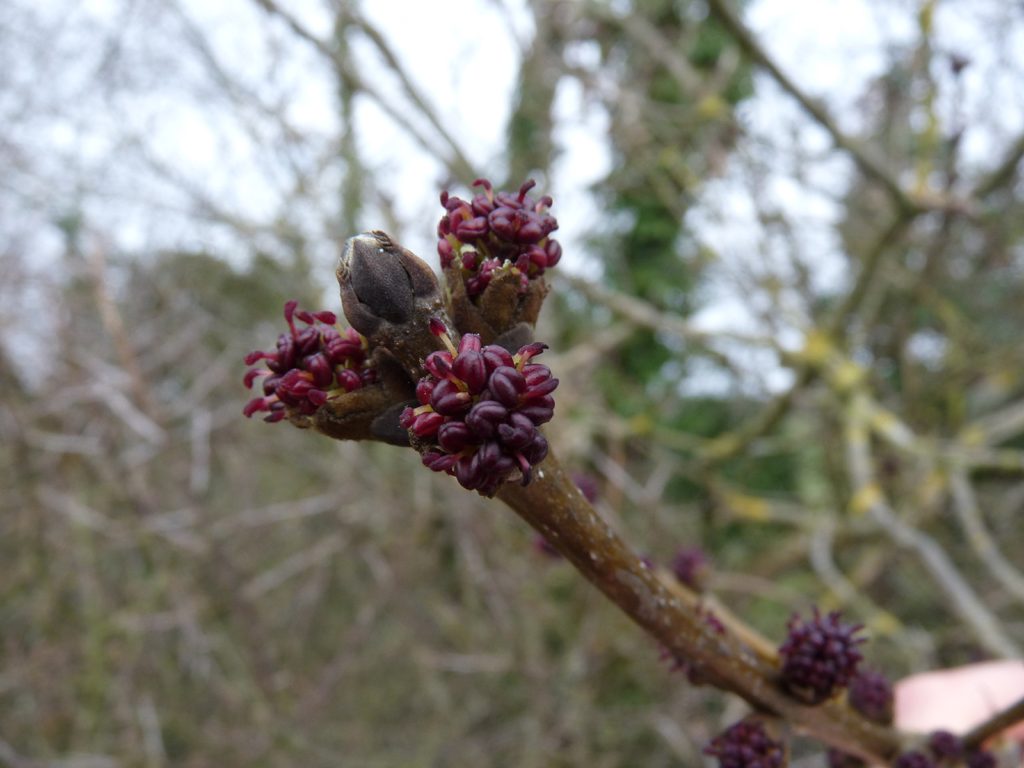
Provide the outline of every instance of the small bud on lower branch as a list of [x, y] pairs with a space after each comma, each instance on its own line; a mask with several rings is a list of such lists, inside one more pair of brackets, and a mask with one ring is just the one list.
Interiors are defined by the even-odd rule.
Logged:
[[697, 679], [738, 694], [759, 710], [775, 714], [800, 731], [814, 736], [831, 745], [872, 762], [886, 762], [902, 748], [899, 735], [891, 729], [872, 723], [835, 699], [816, 706], [806, 705], [777, 684], [779, 669], [755, 654], [727, 628], [725, 633], [698, 610], [696, 595], [689, 603], [675, 595], [599, 517], [565, 471], [550, 454], [534, 473], [533, 481], [528, 485], [505, 484], [498, 492], [497, 496], [540, 533], [590, 581], [665, 648], [671, 656], [685, 662]]

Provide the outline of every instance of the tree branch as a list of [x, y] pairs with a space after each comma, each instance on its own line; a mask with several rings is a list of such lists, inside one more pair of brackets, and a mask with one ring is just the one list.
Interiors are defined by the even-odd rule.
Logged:
[[866, 148], [843, 132], [821, 103], [803, 92], [779, 67], [744, 24], [725, 0], [708, 0], [712, 11], [729, 31], [744, 51], [758, 64], [768, 71], [785, 90], [798, 101], [811, 116], [831, 135], [835, 145], [849, 153], [863, 173], [879, 182], [886, 188], [903, 212], [919, 212], [925, 209], [935, 207], [909, 195], [899, 184], [880, 160], [869, 154]]
[[600, 519], [552, 454], [535, 471], [533, 481], [525, 487], [508, 483], [497, 496], [540, 533], [574, 565], [578, 571], [675, 656], [688, 664], [699, 680], [736, 693], [757, 708], [785, 718], [797, 730], [873, 762], [887, 762], [902, 748], [898, 732], [869, 722], [840, 701], [831, 701], [816, 707], [806, 706], [784, 692], [776, 683], [777, 670], [727, 630], [721, 633], [697, 609], [697, 596], [682, 600], [679, 589], [670, 591], [610, 527]]
[[853, 396], [848, 410], [846, 435], [848, 467], [854, 490], [853, 501], [854, 511], [867, 511], [898, 545], [915, 551], [936, 583], [948, 597], [952, 608], [973, 631], [979, 643], [991, 652], [1002, 658], [1022, 659], [1021, 650], [1005, 633], [997, 617], [991, 612], [958, 571], [943, 548], [932, 538], [902, 521], [885, 500], [875, 479], [871, 464], [866, 422], [869, 406], [865, 395], [858, 393]]

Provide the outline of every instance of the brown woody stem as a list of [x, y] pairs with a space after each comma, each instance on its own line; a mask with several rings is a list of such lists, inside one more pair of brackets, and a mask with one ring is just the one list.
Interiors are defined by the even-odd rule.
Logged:
[[1024, 697], [1022, 699], [973, 729], [962, 738], [966, 748], [971, 749], [980, 747], [986, 740], [1019, 723], [1024, 722]]
[[777, 667], [751, 650], [727, 624], [724, 632], [715, 628], [697, 609], [698, 598], [669, 588], [597, 514], [552, 454], [535, 470], [533, 481], [526, 487], [507, 483], [497, 496], [540, 533], [575, 566], [578, 571], [675, 656], [688, 664], [698, 680], [737, 694], [759, 710], [784, 718], [797, 730], [874, 763], [886, 763], [901, 750], [901, 736], [896, 730], [871, 723], [839, 700], [812, 707], [799, 702], [777, 685]]

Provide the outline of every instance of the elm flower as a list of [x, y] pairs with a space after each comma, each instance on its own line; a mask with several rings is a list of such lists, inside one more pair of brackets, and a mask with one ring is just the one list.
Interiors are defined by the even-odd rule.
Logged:
[[711, 561], [704, 549], [698, 546], [679, 548], [673, 558], [671, 565], [672, 571], [679, 582], [699, 592], [703, 590], [704, 586], [711, 571]]
[[448, 337], [445, 324], [436, 318], [431, 318], [430, 327], [449, 349], [430, 354], [424, 362], [428, 374], [415, 386], [419, 407], [404, 409], [399, 423], [409, 430], [411, 439], [425, 447], [422, 453], [423, 464], [433, 470], [454, 475], [463, 487], [491, 496], [516, 470], [521, 474], [523, 486], [530, 482], [533, 469], [548, 453], [548, 443], [536, 427], [552, 419], [554, 402], [551, 395], [558, 383], [547, 366], [529, 362], [548, 346], [538, 342], [522, 347], [515, 356], [497, 345], [482, 346], [478, 334], [465, 334], [456, 348]]
[[892, 723], [894, 714], [894, 695], [892, 686], [884, 674], [874, 670], [864, 670], [851, 682], [847, 696], [851, 707], [868, 719], [881, 724], [887, 725]]
[[763, 723], [755, 720], [744, 720], [732, 726], [719, 736], [712, 740], [708, 746], [704, 749], [704, 753], [718, 758], [721, 768], [782, 768], [786, 763], [785, 751], [782, 744], [772, 739], [766, 731]]
[[841, 690], [847, 687], [857, 674], [857, 666], [863, 657], [855, 648], [866, 639], [853, 637], [864, 625], [849, 626], [840, 622], [841, 613], [836, 611], [823, 618], [815, 606], [813, 620], [804, 622], [794, 615], [788, 626], [788, 638], [778, 650], [784, 661], [781, 674], [783, 684], [788, 690], [811, 704], [819, 704], [834, 696]]
[[[267, 360], [267, 368], [251, 368], [244, 377], [245, 386], [251, 389], [256, 379], [262, 377], [263, 396], [252, 399], [244, 408], [244, 414], [249, 417], [258, 412], [269, 412], [264, 420], [272, 423], [297, 414], [310, 416], [332, 396], [352, 391], [376, 381], [376, 371], [366, 363], [368, 350], [365, 340], [352, 328], [340, 332], [335, 326], [337, 319], [334, 313], [326, 311], [312, 313], [298, 309], [298, 302], [293, 300], [285, 303], [284, 314], [290, 332], [279, 335], [275, 352], [255, 350], [246, 356], [244, 364], [252, 366], [261, 360]], [[295, 324], [296, 319], [306, 324], [306, 328], [300, 330]]]
[[536, 201], [527, 193], [536, 183], [531, 179], [522, 185], [518, 193], [500, 192], [495, 194], [489, 181], [479, 178], [473, 185], [484, 189], [469, 202], [442, 192], [441, 202], [446, 211], [438, 226], [438, 251], [443, 269], [454, 266], [460, 267], [468, 296], [475, 297], [484, 291], [497, 271], [510, 268], [522, 276], [520, 295], [526, 291], [528, 280], [539, 278], [545, 270], [557, 264], [562, 254], [561, 245], [549, 236], [558, 226], [557, 220], [545, 211], [553, 202], [547, 195]]

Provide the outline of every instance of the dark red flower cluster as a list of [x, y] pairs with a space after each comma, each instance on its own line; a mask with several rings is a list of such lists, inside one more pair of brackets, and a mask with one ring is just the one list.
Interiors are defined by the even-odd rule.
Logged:
[[920, 752], [912, 751], [900, 754], [893, 763], [893, 768], [936, 768], [935, 763], [927, 756]]
[[[264, 421], [279, 422], [292, 412], [311, 415], [337, 390], [348, 392], [376, 381], [376, 371], [367, 366], [367, 348], [361, 336], [351, 328], [343, 332], [333, 327], [337, 320], [334, 313], [326, 311], [312, 313], [297, 310], [298, 302], [293, 300], [285, 304], [284, 313], [290, 332], [279, 335], [275, 352], [255, 351], [246, 356], [245, 365], [253, 365], [262, 360], [267, 360], [267, 368], [253, 368], [246, 373], [244, 383], [250, 390], [258, 377], [263, 377], [262, 388], [264, 396], [253, 399], [244, 408], [247, 418], [260, 411], [270, 412]], [[296, 318], [308, 326], [300, 331], [295, 325]]]
[[700, 546], [678, 548], [671, 565], [673, 573], [682, 584], [698, 591], [702, 590], [711, 570], [711, 562], [706, 552]]
[[928, 745], [930, 750], [935, 757], [941, 760], [959, 758], [964, 753], [964, 746], [962, 741], [959, 737], [947, 730], [939, 730], [930, 734], [928, 741]]
[[431, 317], [431, 328], [445, 343], [449, 350], [434, 352], [424, 362], [429, 375], [420, 380], [415, 389], [420, 407], [404, 409], [399, 422], [419, 440], [437, 447], [421, 456], [423, 463], [433, 470], [454, 475], [464, 488], [490, 495], [517, 469], [521, 472], [524, 486], [530, 481], [532, 468], [545, 459], [549, 445], [536, 427], [552, 419], [554, 402], [551, 395], [558, 383], [547, 366], [528, 362], [548, 346], [538, 342], [523, 347], [514, 356], [498, 345], [482, 347], [479, 335], [465, 333], [456, 349], [448, 337], [444, 323]]
[[823, 618], [815, 606], [813, 619], [805, 623], [795, 614], [788, 625], [788, 638], [778, 650], [783, 659], [782, 682], [789, 690], [812, 704], [820, 703], [836, 695], [839, 691], [848, 686], [857, 674], [857, 666], [863, 657], [855, 648], [866, 639], [853, 637], [864, 625], [849, 626], [840, 622], [840, 613], [836, 611]]
[[891, 724], [894, 712], [894, 696], [892, 686], [884, 674], [874, 670], [864, 670], [851, 682], [848, 693], [849, 704], [857, 711], [868, 719], [881, 724]]
[[721, 768], [781, 768], [785, 763], [785, 754], [782, 744], [770, 738], [761, 722], [746, 720], [732, 726], [719, 736], [712, 740], [708, 746], [704, 748], [704, 753], [718, 758]]
[[536, 201], [527, 193], [536, 183], [531, 179], [522, 185], [517, 195], [507, 192], [494, 193], [490, 182], [479, 178], [473, 186], [482, 186], [485, 191], [468, 202], [445, 192], [441, 193], [441, 202], [447, 212], [438, 225], [438, 250], [442, 267], [446, 269], [457, 261], [461, 267], [468, 295], [474, 296], [484, 291], [495, 272], [509, 262], [522, 276], [522, 292], [526, 290], [528, 279], [537, 278], [560, 261], [562, 250], [560, 244], [548, 236], [558, 227], [557, 220], [545, 211], [553, 202], [548, 195]]

